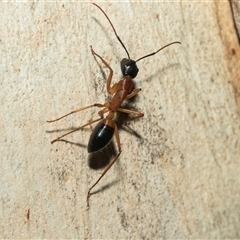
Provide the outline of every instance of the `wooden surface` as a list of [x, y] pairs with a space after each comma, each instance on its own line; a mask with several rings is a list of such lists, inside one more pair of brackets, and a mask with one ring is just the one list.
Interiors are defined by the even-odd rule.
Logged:
[[[96, 188], [97, 193], [90, 198], [90, 209], [86, 211], [86, 196], [88, 189], [102, 170], [93, 169], [96, 164], [88, 159], [86, 146], [91, 130], [88, 128], [65, 138], [66, 142], [57, 142], [51, 146], [50, 141], [70, 129], [96, 118], [98, 109], [80, 113], [52, 124], [47, 124], [46, 120], [58, 117], [74, 109], [97, 102], [102, 103], [108, 99], [105, 88], [107, 69], [94, 59], [89, 50], [89, 45], [93, 45], [95, 51], [105, 58], [114, 70], [114, 82], [120, 79], [119, 61], [127, 55], [117, 41], [106, 19], [98, 9], [89, 3], [1, 3], [0, 13], [1, 81], [1, 103], [0, 136], [1, 158], [0, 182], [1, 186], [0, 238], [36, 238], [121, 239], [198, 238], [240, 238], [240, 210], [240, 141], [239, 107], [240, 103], [240, 63], [239, 47], [228, 1], [206, 3], [188, 2], [140, 3], [99, 3], [107, 13], [134, 60], [149, 53], [172, 41], [181, 41], [183, 45], [173, 45], [154, 56], [138, 63], [139, 74], [135, 80], [136, 86], [143, 90], [128, 106], [144, 113], [144, 118], [130, 124], [132, 131], [124, 126], [122, 117], [118, 122], [123, 152], [119, 160]], [[92, 159], [101, 162], [112, 159], [111, 148], [106, 158], [102, 153]]]
[[238, 36], [239, 42], [240, 40], [240, 2], [237, 0], [232, 0], [230, 1], [233, 15], [234, 21], [234, 25], [236, 29]]

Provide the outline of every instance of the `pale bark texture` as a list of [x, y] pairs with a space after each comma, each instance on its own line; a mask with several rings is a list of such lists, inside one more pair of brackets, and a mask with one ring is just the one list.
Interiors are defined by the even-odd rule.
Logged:
[[115, 138], [106, 150], [88, 158], [87, 146], [93, 125], [66, 137], [61, 141], [50, 145], [50, 141], [72, 129], [97, 118], [99, 108], [88, 109], [51, 124], [45, 122], [59, 117], [75, 109], [95, 103], [104, 103], [110, 99], [106, 91], [106, 83], [109, 71], [100, 61], [92, 56], [90, 46], [109, 63], [114, 72], [113, 84], [121, 79], [119, 60], [127, 56], [104, 15], [92, 3], [62, 3], [58, 2], [18, 3], [1, 3], [0, 14], [0, 45], [1, 53], [0, 74], [1, 88], [0, 92], [1, 116], [0, 122], [1, 134], [0, 139], [1, 159], [0, 182], [0, 238], [107, 239], [213, 238], [240, 238], [240, 123], [239, 119], [240, 97], [240, 55], [238, 38], [234, 27], [231, 7], [228, 1], [167, 1], [157, 3], [123, 2], [99, 2], [108, 15], [129, 52], [132, 59], [137, 59], [173, 41], [181, 41], [181, 45], [176, 43], [153, 56], [138, 62], [139, 74], [134, 80], [135, 88], [143, 89], [134, 99], [125, 104], [127, 108], [145, 113], [144, 117], [131, 122], [128, 128], [124, 123], [128, 116], [120, 113], [116, 119], [120, 134], [122, 153], [118, 161], [95, 188], [90, 199], [90, 209], [86, 208], [86, 197], [88, 189], [100, 175], [104, 168], [98, 168], [112, 160], [118, 152]]
[[230, 1], [231, 3], [232, 11], [233, 13], [234, 23], [236, 30], [238, 34], [239, 42], [240, 40], [240, 1], [236, 0], [232, 0]]

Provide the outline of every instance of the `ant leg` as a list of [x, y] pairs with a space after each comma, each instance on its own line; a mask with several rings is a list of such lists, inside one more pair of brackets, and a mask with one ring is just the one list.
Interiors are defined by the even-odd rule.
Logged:
[[77, 112], [82, 111], [89, 108], [96, 107], [104, 107], [104, 105], [102, 104], [95, 104], [91, 105], [88, 106], [84, 107], [83, 107], [79, 109], [72, 111], [69, 113], [65, 115], [54, 120], [51, 120], [45, 122], [51, 123], [59, 120], [68, 116]]
[[119, 153], [117, 155], [111, 162], [104, 171], [94, 184], [90, 187], [87, 195], [87, 207], [89, 207], [89, 200], [91, 195], [91, 191], [99, 182], [108, 171], [114, 164], [119, 158], [119, 157], [121, 153], [121, 146], [119, 134], [118, 129], [115, 123], [115, 129], [114, 133], [115, 137], [118, 147]]
[[[126, 121], [125, 124], [126, 126], [130, 121], [137, 120], [135, 119], [140, 118], [144, 116], [144, 114], [140, 112], [135, 111], [123, 108], [118, 108], [117, 111], [123, 112], [125, 113], [137, 115], [137, 116], [132, 119]], [[138, 94], [141, 90], [140, 88], [138, 89], [133, 89], [133, 91], [129, 94], [127, 96], [125, 100], [129, 99], [133, 97]]]
[[[89, 108], [94, 107], [104, 107], [104, 105], [102, 104], [95, 104], [91, 105], [81, 108], [78, 109], [70, 112], [71, 113], [65, 114], [65, 115], [54, 120], [50, 120], [46, 122], [51, 123], [57, 121], [70, 115]], [[68, 135], [85, 127], [86, 126], [90, 125], [90, 127], [92, 123], [99, 121], [99, 120], [103, 118], [102, 117], [96, 120], [91, 121], [86, 124], [83, 125], [79, 127], [74, 130], [67, 133], [51, 141], [51, 144]]]
[[64, 134], [61, 136], [51, 141], [51, 145], [52, 144], [57, 141], [58, 141], [62, 138], [72, 133], [82, 129], [85, 127], [94, 123], [101, 120], [103, 118], [98, 118], [98, 119], [88, 122], [88, 123], [81, 126], [65, 134]]
[[133, 91], [129, 94], [126, 96], [125, 100], [129, 99], [133, 97], [138, 94], [141, 90], [140, 88], [138, 89], [133, 89]]
[[91, 45], [90, 44], [91, 51], [93, 55], [97, 56], [110, 71], [107, 81], [106, 88], [107, 88], [107, 92], [112, 95], [115, 93], [116, 93], [117, 89], [117, 84], [114, 84], [112, 87], [110, 86], [111, 84], [113, 73], [113, 71], [107, 62], [99, 55], [94, 51]]
[[125, 124], [126, 125], [131, 121], [135, 120], [144, 116], [144, 114], [140, 112], [135, 111], [123, 108], [118, 108], [117, 111], [123, 112], [129, 114], [133, 114], [137, 116], [131, 119], [126, 121]]

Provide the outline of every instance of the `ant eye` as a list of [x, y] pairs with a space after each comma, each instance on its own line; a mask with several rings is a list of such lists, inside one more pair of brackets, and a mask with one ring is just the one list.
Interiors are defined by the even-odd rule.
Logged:
[[121, 70], [123, 75], [126, 76], [128, 75], [132, 77], [130, 78], [134, 78], [136, 77], [139, 70], [138, 69], [135, 61], [124, 58], [125, 59], [122, 59], [120, 64], [121, 66]]

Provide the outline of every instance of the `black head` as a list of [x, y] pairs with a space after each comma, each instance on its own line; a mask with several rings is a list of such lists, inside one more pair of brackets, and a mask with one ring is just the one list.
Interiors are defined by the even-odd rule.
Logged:
[[123, 58], [120, 63], [121, 67], [122, 74], [125, 76], [130, 75], [132, 79], [136, 77], [138, 73], [139, 70], [136, 64], [136, 61], [130, 59], [124, 58]]

